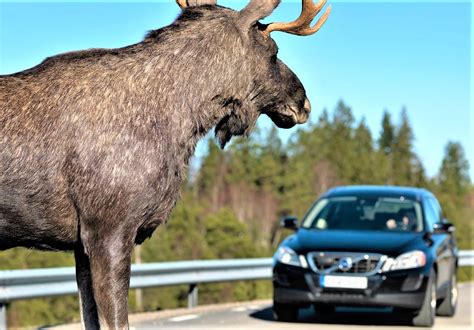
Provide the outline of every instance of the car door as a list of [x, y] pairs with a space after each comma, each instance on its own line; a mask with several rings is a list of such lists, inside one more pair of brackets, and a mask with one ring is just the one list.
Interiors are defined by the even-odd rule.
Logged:
[[[438, 288], [441, 292], [444, 292], [451, 278], [455, 263], [455, 257], [453, 252], [454, 248], [453, 245], [454, 241], [451, 233], [433, 233], [433, 238], [435, 241], [438, 270], [437, 276]], [[437, 200], [433, 197], [428, 197], [426, 201], [426, 205], [428, 213], [431, 213], [431, 217], [432, 227], [435, 223], [439, 223], [443, 221], [442, 210]]]

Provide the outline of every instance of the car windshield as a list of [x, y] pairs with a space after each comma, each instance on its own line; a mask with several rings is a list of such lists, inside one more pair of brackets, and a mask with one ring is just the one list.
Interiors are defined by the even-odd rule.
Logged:
[[406, 199], [402, 197], [398, 198], [380, 197], [355, 197], [337, 197], [322, 199], [315, 204], [305, 217], [301, 225], [303, 228], [325, 230], [342, 230], [387, 231], [402, 231], [409, 232], [423, 230], [423, 225], [421, 208], [418, 202]]

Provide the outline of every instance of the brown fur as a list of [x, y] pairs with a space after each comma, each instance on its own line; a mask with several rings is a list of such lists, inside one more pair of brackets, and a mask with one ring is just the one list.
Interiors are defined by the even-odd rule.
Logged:
[[159, 224], [166, 221], [178, 197], [179, 188], [198, 139], [215, 126], [216, 137], [222, 147], [235, 135], [249, 134], [260, 114], [268, 114], [279, 127], [289, 127], [307, 121], [309, 110], [304, 89], [298, 79], [276, 56], [277, 47], [273, 41], [262, 34], [258, 22], [249, 20], [244, 11], [238, 12], [223, 7], [206, 5], [185, 10], [172, 25], [149, 33], [141, 43], [119, 49], [94, 49], [63, 54], [49, 58], [35, 68], [0, 77], [0, 250], [18, 246], [43, 249], [74, 250], [84, 323], [87, 328], [109, 327], [120, 328], [127, 326], [127, 298], [130, 270], [130, 256], [134, 244], [143, 242]]

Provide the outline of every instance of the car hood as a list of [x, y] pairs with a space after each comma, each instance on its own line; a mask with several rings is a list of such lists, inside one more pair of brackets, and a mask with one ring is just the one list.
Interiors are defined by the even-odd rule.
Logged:
[[311, 230], [300, 228], [296, 234], [291, 236], [282, 243], [291, 248], [300, 254], [312, 251], [336, 251], [367, 252], [380, 253], [390, 255], [397, 255], [410, 250], [426, 248], [422, 233], [408, 232], [357, 231], [329, 230]]

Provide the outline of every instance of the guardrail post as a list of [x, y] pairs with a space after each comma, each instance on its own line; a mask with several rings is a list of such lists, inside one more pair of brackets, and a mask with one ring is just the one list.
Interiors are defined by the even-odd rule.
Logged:
[[188, 308], [190, 308], [197, 307], [198, 303], [198, 288], [197, 284], [191, 284], [189, 288], [188, 295]]
[[0, 303], [0, 329], [2, 330], [6, 330], [7, 328], [7, 305], [4, 303]]

